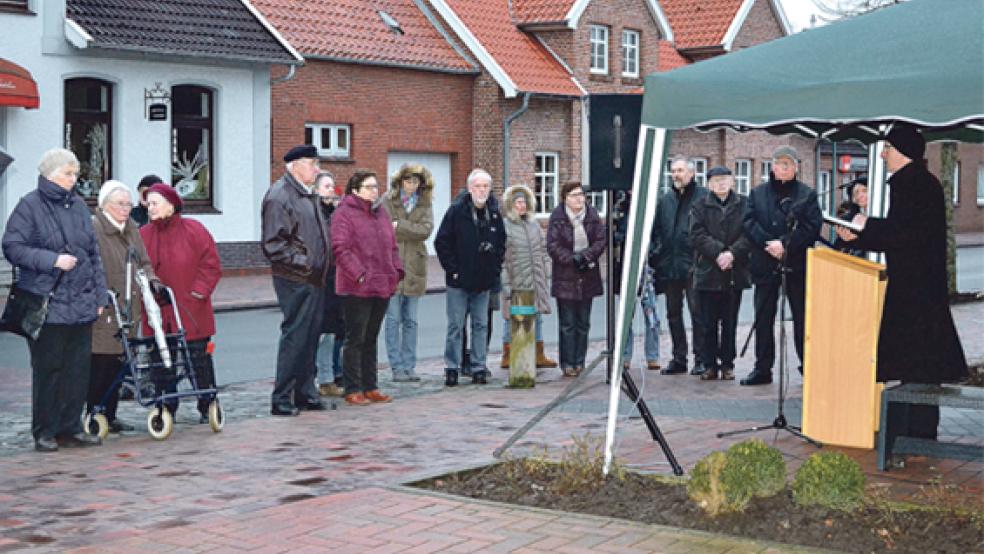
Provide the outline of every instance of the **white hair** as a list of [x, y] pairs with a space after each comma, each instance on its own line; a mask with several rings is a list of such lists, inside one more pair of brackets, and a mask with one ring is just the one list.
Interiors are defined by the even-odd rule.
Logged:
[[676, 155], [678, 156], [673, 156], [670, 160], [671, 167], [675, 164], [679, 162], [686, 164], [686, 167], [691, 171], [695, 171], [696, 167], [694, 160], [693, 160], [681, 155]]
[[79, 162], [75, 154], [69, 150], [62, 148], [56, 148], [46, 151], [42, 156], [38, 166], [39, 173], [46, 178], [49, 178], [58, 170], [67, 165], [72, 165], [79, 168]]
[[120, 181], [114, 180], [107, 180], [100, 188], [98, 196], [98, 207], [103, 208], [107, 202], [108, 203], [114, 194], [121, 191], [127, 194], [127, 195], [132, 201], [132, 196], [129, 187]]
[[485, 170], [480, 168], [476, 168], [471, 171], [466, 180], [467, 185], [470, 186], [474, 183], [474, 181], [480, 178], [484, 178], [491, 184], [493, 180], [490, 174]]

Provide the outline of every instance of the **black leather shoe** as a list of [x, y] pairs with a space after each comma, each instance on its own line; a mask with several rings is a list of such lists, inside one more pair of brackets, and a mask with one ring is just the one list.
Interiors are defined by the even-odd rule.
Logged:
[[55, 452], [59, 450], [59, 446], [56, 440], [52, 438], [45, 438], [43, 437], [36, 440], [35, 445], [35, 450], [41, 452]]
[[487, 371], [482, 370], [472, 373], [472, 384], [480, 384], [482, 385], [487, 384]]
[[699, 376], [705, 374], [706, 368], [702, 363], [696, 362], [689, 372], [691, 376], [692, 375]]
[[682, 374], [687, 372], [687, 368], [685, 364], [682, 364], [676, 361], [671, 361], [666, 368], [660, 370], [660, 374], [665, 375]]
[[772, 373], [759, 370], [754, 370], [748, 376], [740, 380], [740, 384], [745, 386], [764, 385], [772, 383]]
[[101, 439], [97, 436], [79, 432], [70, 436], [58, 439], [58, 443], [61, 447], [70, 448], [88, 447], [101, 445]]
[[134, 426], [126, 422], [117, 419], [109, 423], [109, 429], [111, 433], [119, 433], [125, 431], [129, 432], [135, 430]]
[[287, 403], [280, 403], [272, 406], [271, 410], [271, 414], [275, 416], [296, 416], [299, 414], [299, 410], [291, 404]]
[[446, 375], [445, 386], [453, 387], [458, 385], [458, 370], [454, 369], [445, 369]]
[[310, 400], [297, 405], [297, 408], [302, 411], [322, 411], [326, 410], [326, 406], [319, 400]]

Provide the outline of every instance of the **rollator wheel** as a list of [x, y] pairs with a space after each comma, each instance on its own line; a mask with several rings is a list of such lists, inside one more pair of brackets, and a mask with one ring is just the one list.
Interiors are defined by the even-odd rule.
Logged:
[[157, 440], [163, 440], [167, 439], [173, 430], [173, 418], [169, 410], [162, 406], [158, 406], [151, 409], [148, 415], [147, 422], [148, 431], [151, 436]]
[[225, 414], [217, 398], [210, 402], [208, 410], [208, 418], [209, 424], [213, 431], [217, 433], [223, 429], [225, 421]]
[[84, 428], [87, 433], [91, 435], [97, 436], [101, 439], [105, 439], [108, 435], [110, 431], [109, 423], [107, 418], [104, 414], [98, 413], [100, 414], [86, 414], [84, 421]]

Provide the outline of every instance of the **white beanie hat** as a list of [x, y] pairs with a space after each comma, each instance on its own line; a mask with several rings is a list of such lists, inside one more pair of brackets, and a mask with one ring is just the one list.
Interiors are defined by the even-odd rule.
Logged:
[[132, 195], [128, 186], [121, 182], [116, 180], [107, 180], [101, 187], [98, 196], [98, 207], [102, 208], [112, 194], [118, 190], [122, 190], [129, 193], [132, 199]]

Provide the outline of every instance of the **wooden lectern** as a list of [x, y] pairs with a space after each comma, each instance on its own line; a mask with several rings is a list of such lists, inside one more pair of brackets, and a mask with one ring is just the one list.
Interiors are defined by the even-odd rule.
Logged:
[[812, 248], [808, 251], [805, 318], [803, 409], [803, 432], [808, 436], [823, 443], [858, 448], [873, 449], [878, 424], [879, 401], [882, 385], [876, 382], [876, 362], [879, 327], [886, 283], [885, 266], [829, 249]]

